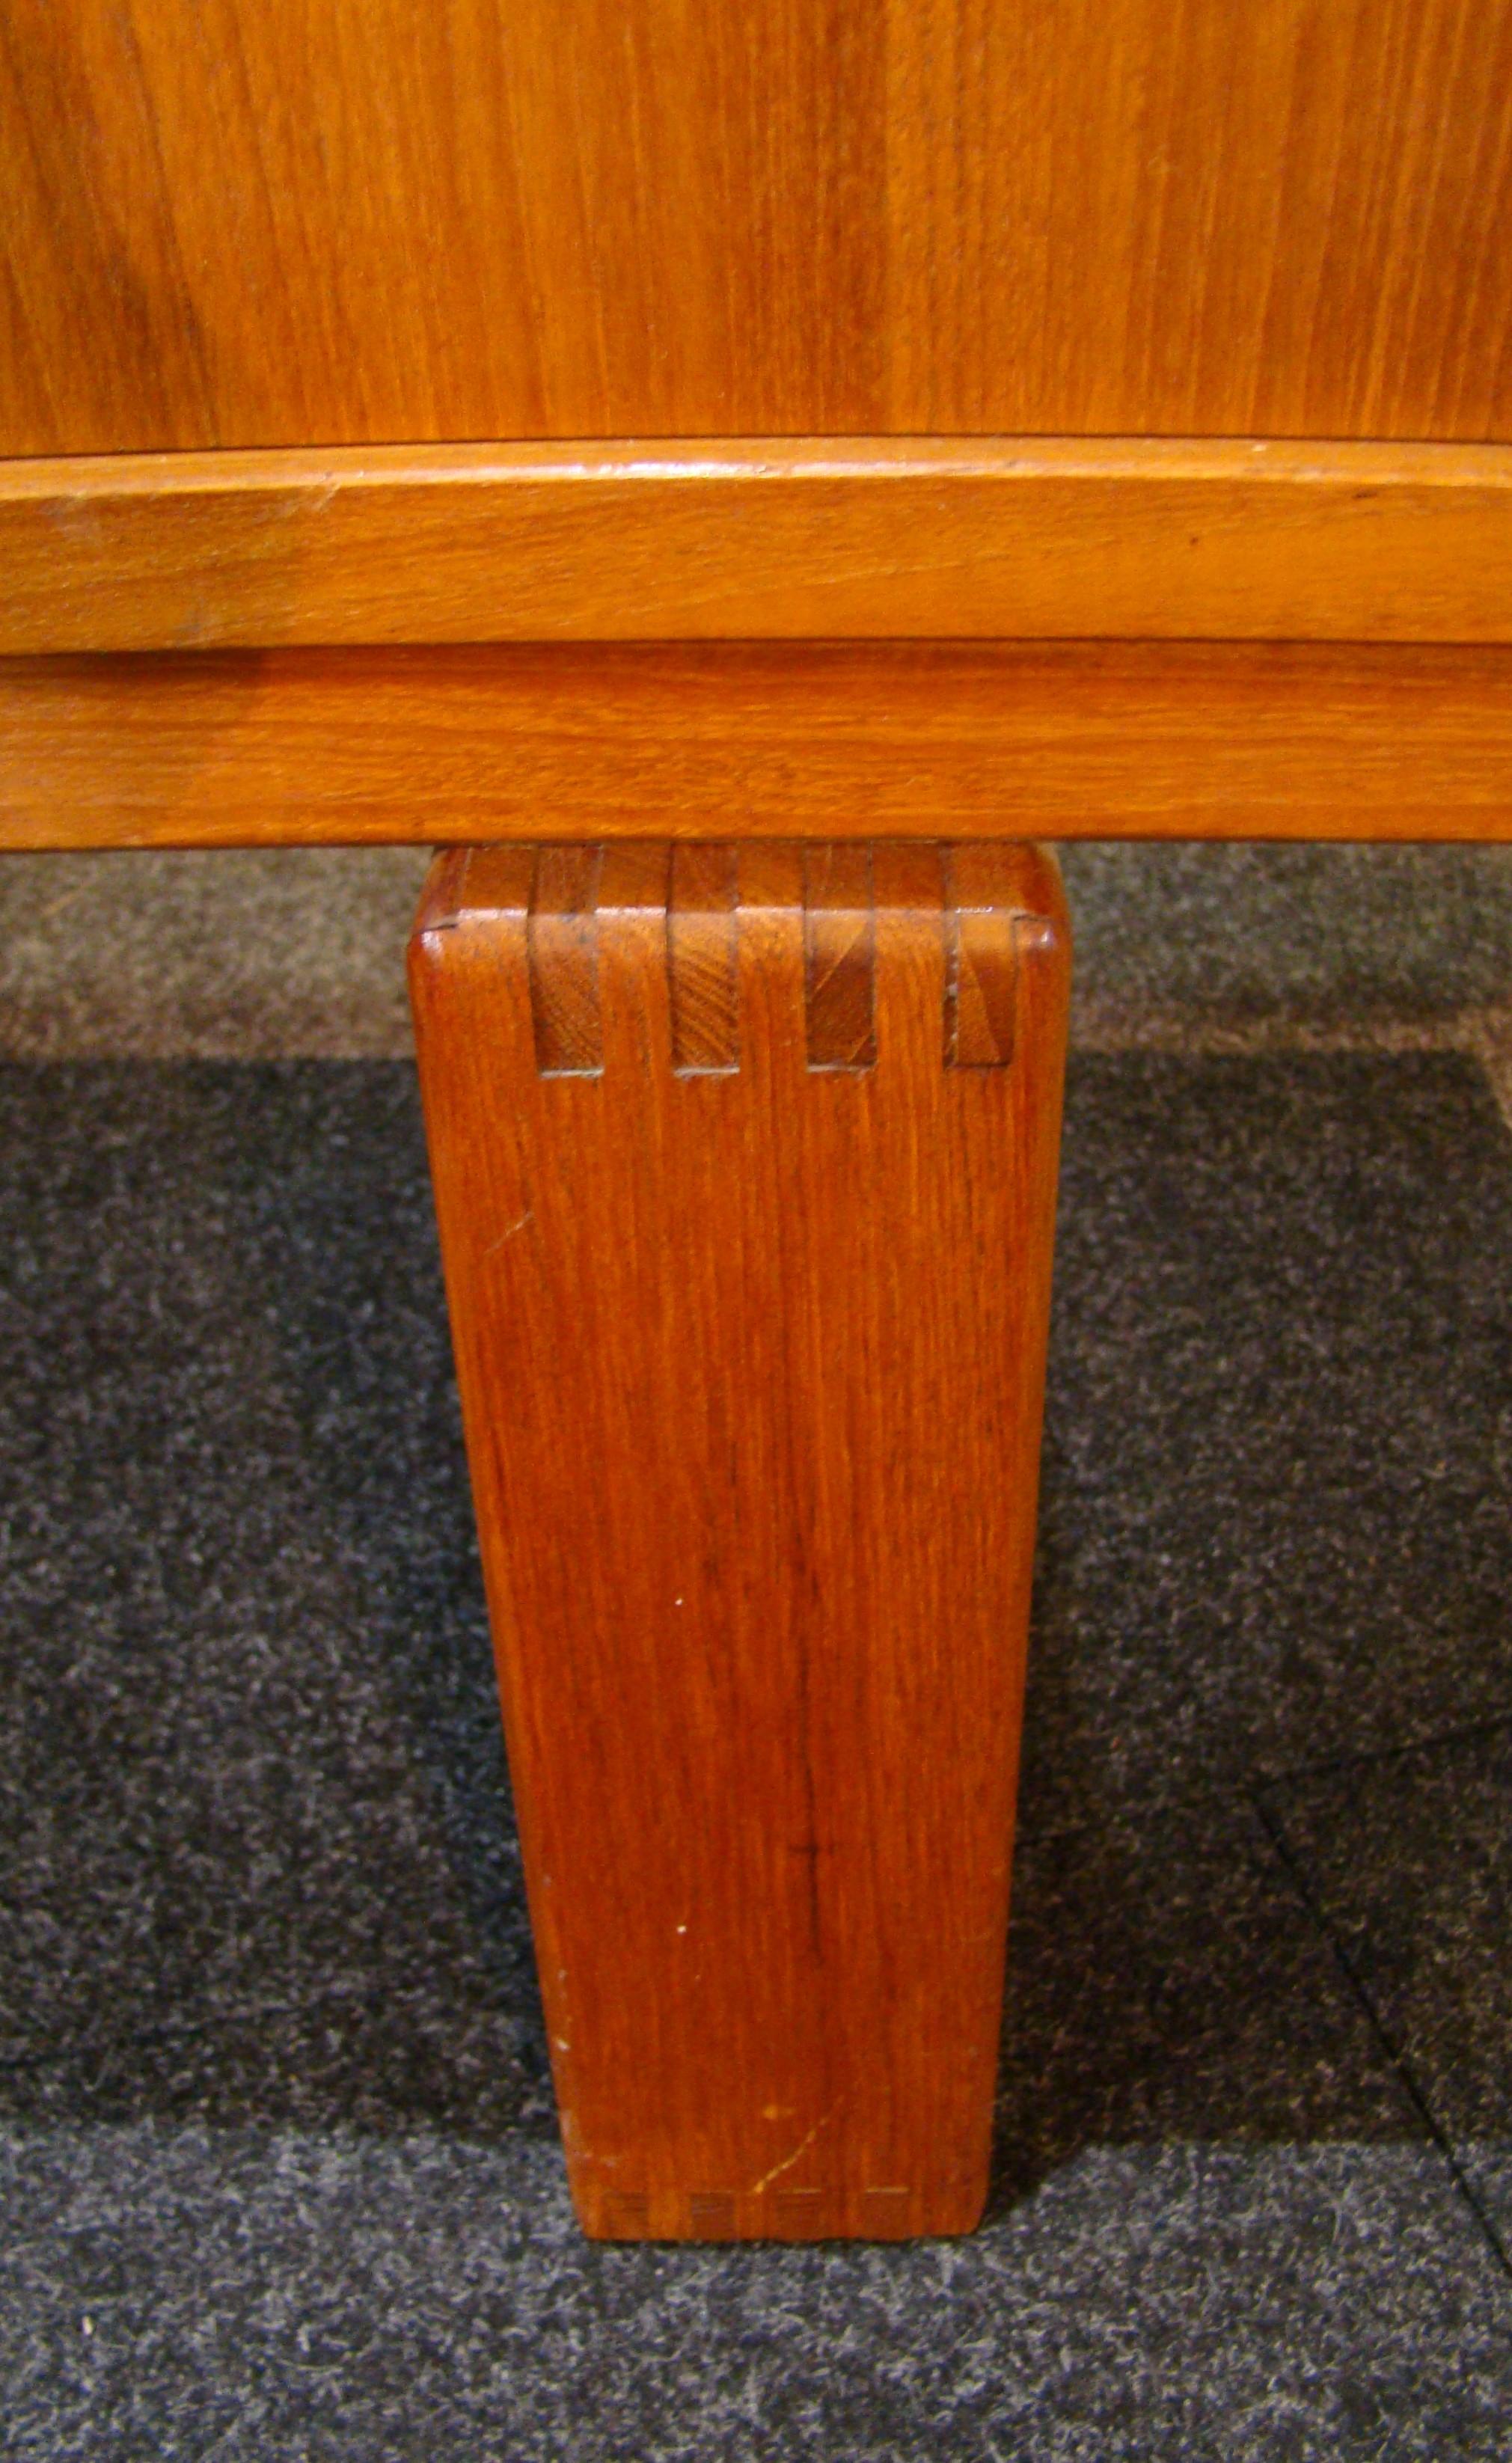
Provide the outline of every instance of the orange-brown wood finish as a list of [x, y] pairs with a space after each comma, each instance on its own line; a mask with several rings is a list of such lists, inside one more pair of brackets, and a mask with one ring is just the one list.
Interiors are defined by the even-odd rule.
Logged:
[[537, 1945], [573, 2191], [587, 2230], [608, 2237], [889, 2236], [970, 2229], [985, 2196], [1034, 1522], [1068, 966], [1065, 918], [1052, 861], [1023, 846], [639, 844], [460, 852], [437, 860], [411, 947], [411, 978], [448, 1288]]
[[1512, 642], [1512, 447], [1259, 444], [1241, 439], [910, 439], [855, 436], [832, 442], [725, 439], [690, 449], [662, 444], [102, 457], [0, 465], [0, 653], [551, 640], [1069, 638]]
[[0, 847], [251, 844], [636, 836], [946, 837], [1512, 839], [1512, 650], [1266, 644], [721, 644], [214, 654], [0, 662]]
[[0, 17], [0, 452], [529, 436], [964, 431], [1512, 437], [1512, 11], [1503, 0], [11, 0]]

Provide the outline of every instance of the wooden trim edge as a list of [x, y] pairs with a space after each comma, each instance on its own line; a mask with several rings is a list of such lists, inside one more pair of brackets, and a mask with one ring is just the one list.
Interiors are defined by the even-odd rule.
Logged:
[[591, 645], [198, 653], [0, 660], [0, 847], [743, 838], [1144, 838], [1512, 839], [1512, 649], [1260, 644], [944, 643]]
[[1512, 643], [1512, 447], [1189, 440], [730, 440], [699, 444], [519, 445], [78, 457], [0, 463], [0, 653], [22, 655], [184, 648], [585, 640], [1099, 638]]

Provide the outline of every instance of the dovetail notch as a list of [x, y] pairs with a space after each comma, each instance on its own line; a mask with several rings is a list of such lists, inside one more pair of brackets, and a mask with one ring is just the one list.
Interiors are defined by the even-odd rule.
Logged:
[[730, 1075], [740, 1067], [736, 943], [738, 884], [735, 847], [725, 843], [678, 842], [672, 848], [667, 921], [667, 944], [673, 1070], [680, 1075]]
[[871, 846], [863, 840], [807, 844], [804, 849], [804, 945], [807, 1060], [810, 1070], [865, 1070], [875, 1064], [875, 903]]
[[[671, 1066], [679, 1077], [733, 1076], [740, 1070], [740, 852], [734, 843], [663, 842], [609, 846], [551, 844], [485, 850], [452, 868], [432, 897], [431, 930], [460, 906], [515, 907], [528, 895], [529, 985], [537, 1069], [544, 1077], [601, 1076], [604, 1067], [599, 936], [628, 912], [663, 917]], [[801, 906], [805, 1057], [812, 1073], [865, 1073], [877, 1065], [878, 867], [889, 916], [900, 896], [895, 849], [849, 840], [807, 842], [780, 894], [748, 848], [753, 905]], [[1011, 1066], [1019, 1039], [1025, 959], [1058, 930], [1056, 922], [1026, 908], [1019, 851], [985, 840], [939, 847], [934, 858], [943, 890], [946, 968], [943, 1028], [943, 1061], [951, 1070]]]
[[598, 976], [597, 903], [603, 850], [598, 845], [540, 845], [536, 852], [527, 930], [530, 990], [537, 1067], [543, 1076], [597, 1076], [603, 1072], [603, 1042]]

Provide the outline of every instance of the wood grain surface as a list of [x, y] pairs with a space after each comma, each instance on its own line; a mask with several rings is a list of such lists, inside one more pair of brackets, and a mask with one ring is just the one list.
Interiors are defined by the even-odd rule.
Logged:
[[573, 2192], [587, 2230], [613, 2238], [891, 2236], [970, 2229], [986, 2190], [1035, 1509], [1068, 967], [1064, 913], [1052, 861], [1022, 847], [677, 848], [498, 848], [438, 859], [410, 949], [420, 1061], [453, 1332], [538, 1962]]
[[1139, 643], [726, 644], [249, 653], [0, 662], [0, 847], [351, 842], [626, 836], [887, 837], [1512, 839], [1512, 650]]
[[769, 445], [748, 438], [687, 448], [662, 445], [158, 456], [9, 463], [0, 469], [0, 653], [569, 639], [1085, 637], [1512, 642], [1512, 447], [1262, 445], [1238, 441], [851, 439]]
[[982, 431], [1512, 438], [1512, 9], [1505, 0], [759, 0], [702, 9], [683, 0], [11, 0], [0, 15], [0, 451], [18, 453], [546, 436]]

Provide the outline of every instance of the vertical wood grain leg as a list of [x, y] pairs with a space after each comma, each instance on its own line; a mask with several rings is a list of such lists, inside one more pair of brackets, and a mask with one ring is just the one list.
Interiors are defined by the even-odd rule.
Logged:
[[411, 942], [411, 978], [440, 1228], [508, 1741], [570, 2178], [585, 2229], [611, 2237], [896, 2236], [970, 2230], [985, 2199], [1032, 1557], [1070, 954], [1054, 860], [1019, 846], [634, 844], [465, 851], [437, 860]]

